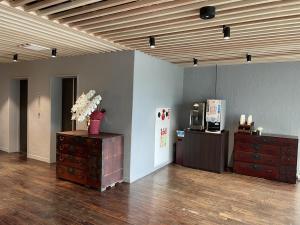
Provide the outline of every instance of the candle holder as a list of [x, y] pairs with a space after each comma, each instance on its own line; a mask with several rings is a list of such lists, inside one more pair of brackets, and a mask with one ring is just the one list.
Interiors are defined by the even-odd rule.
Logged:
[[248, 124], [246, 123], [242, 125], [243, 124], [239, 124], [238, 131], [238, 132], [251, 133], [254, 129], [254, 122], [250, 123], [252, 124]]

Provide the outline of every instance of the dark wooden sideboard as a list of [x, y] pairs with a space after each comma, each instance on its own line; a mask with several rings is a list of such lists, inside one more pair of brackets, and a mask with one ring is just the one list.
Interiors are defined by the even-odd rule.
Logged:
[[65, 132], [57, 133], [57, 163], [56, 169], [57, 177], [66, 180], [70, 181], [103, 191], [109, 186], [111, 186], [118, 182], [123, 182], [123, 167], [124, 149], [123, 151], [124, 140], [123, 136], [118, 134], [102, 133], [99, 135], [95, 135], [89, 136], [87, 131], [72, 131], [70, 132]]
[[298, 142], [298, 138], [294, 136], [274, 135], [267, 135], [259, 136], [241, 133], [235, 133], [234, 154], [234, 172], [241, 174], [258, 177], [290, 183], [296, 183], [297, 164]]
[[221, 173], [225, 170], [227, 166], [228, 156], [228, 138], [229, 132], [225, 131], [220, 134], [207, 133], [199, 131], [187, 130], [186, 129], [184, 138], [177, 140], [176, 153], [176, 162], [184, 166], [213, 172]]

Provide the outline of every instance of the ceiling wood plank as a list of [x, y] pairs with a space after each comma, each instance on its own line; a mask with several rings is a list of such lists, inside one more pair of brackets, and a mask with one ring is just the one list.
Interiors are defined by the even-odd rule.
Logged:
[[37, 14], [42, 16], [46, 16], [60, 12], [68, 10], [79, 7], [90, 4], [98, 2], [101, 2], [101, 0], [77, 0], [75, 1], [66, 2], [62, 4], [61, 4], [51, 7], [50, 7], [46, 9], [42, 9], [37, 11]]
[[13, 6], [15, 7], [27, 5], [26, 4], [36, 1], [34, 0], [16, 0], [8, 2]]
[[[112, 8], [103, 9], [94, 11], [89, 13], [82, 14], [75, 16], [70, 17], [60, 20], [60, 22], [65, 23], [71, 23], [75, 25], [76, 23], [74, 22], [78, 22], [78, 20], [80, 24], [82, 20], [86, 23], [90, 23], [88, 22], [93, 21], [93, 18], [102, 18], [106, 16], [114, 14], [114, 16], [120, 15], [123, 13], [128, 15], [129, 10], [131, 10], [130, 13], [131, 15], [137, 12], [138, 11], [143, 11], [146, 9], [143, 7], [148, 7], [152, 9], [152, 10], [156, 10], [154, 8], [159, 6], [161, 7], [160, 3], [173, 3], [168, 5], [174, 6], [172, 5], [175, 3], [171, 2], [174, 0], [140, 0], [138, 1], [122, 5], [116, 6]], [[136, 9], [138, 10], [133, 10]]]
[[101, 9], [104, 9], [117, 6], [118, 5], [126, 4], [127, 3], [134, 2], [137, 0], [108, 0], [110, 1], [105, 1], [84, 6], [84, 7], [72, 9], [65, 12], [62, 12], [54, 14], [49, 16], [50, 19], [55, 20], [59, 20], [65, 18], [67, 18], [73, 16], [90, 12]]

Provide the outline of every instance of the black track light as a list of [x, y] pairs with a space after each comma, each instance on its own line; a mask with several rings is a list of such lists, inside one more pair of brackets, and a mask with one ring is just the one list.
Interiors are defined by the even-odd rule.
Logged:
[[18, 54], [14, 54], [13, 57], [13, 62], [17, 62], [18, 60]]
[[247, 63], [251, 63], [252, 59], [252, 55], [247, 54], [246, 56], [247, 62]]
[[155, 44], [155, 37], [154, 36], [150, 36], [149, 39], [149, 44], [150, 48], [155, 48], [156, 47]]
[[54, 58], [57, 56], [57, 50], [58, 49], [54, 48], [53, 47], [51, 57]]
[[194, 58], [193, 59], [193, 65], [194, 67], [198, 66], [198, 59]]
[[200, 9], [200, 18], [204, 20], [206, 20], [214, 18], [216, 13], [216, 8], [213, 6], [206, 6], [201, 8]]
[[225, 25], [223, 27], [224, 40], [229, 40], [230, 38], [230, 27]]

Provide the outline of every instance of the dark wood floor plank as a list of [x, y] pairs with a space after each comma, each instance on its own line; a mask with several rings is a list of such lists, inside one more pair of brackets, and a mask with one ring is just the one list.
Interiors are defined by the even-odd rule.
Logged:
[[141, 225], [145, 224], [156, 225], [169, 225], [228, 224], [289, 225], [295, 225], [300, 224], [300, 190], [299, 185], [292, 185], [229, 173], [217, 174], [186, 168], [175, 165], [168, 166], [132, 184], [121, 184], [111, 189], [101, 193], [66, 181], [56, 179], [55, 172], [55, 166], [33, 160], [27, 160], [17, 154], [7, 154], [0, 151], [0, 225], [5, 224], [21, 225], [25, 224], [62, 225], [129, 225]]

